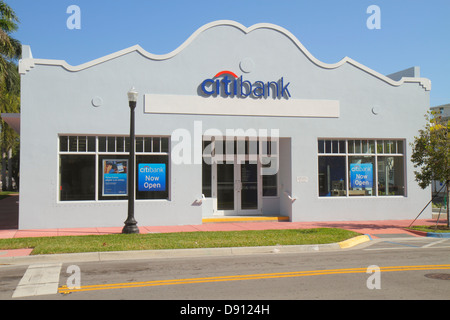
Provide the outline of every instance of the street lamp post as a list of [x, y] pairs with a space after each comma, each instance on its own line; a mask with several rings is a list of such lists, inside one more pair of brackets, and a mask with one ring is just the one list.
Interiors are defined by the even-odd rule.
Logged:
[[131, 234], [129, 233], [139, 233], [139, 230], [137, 226], [137, 222], [134, 217], [134, 185], [135, 171], [134, 167], [135, 159], [135, 108], [137, 103], [138, 93], [133, 87], [128, 93], [128, 98], [130, 110], [130, 145], [128, 165], [127, 171], [128, 173], [128, 216], [124, 226], [121, 233]]

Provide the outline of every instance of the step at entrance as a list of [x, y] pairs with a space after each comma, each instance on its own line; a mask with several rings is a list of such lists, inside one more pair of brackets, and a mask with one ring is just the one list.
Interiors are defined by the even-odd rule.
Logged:
[[276, 222], [289, 222], [290, 220], [288, 216], [213, 216], [209, 217], [204, 217], [202, 220], [203, 223], [222, 223], [243, 222], [270, 222], [268, 221]]

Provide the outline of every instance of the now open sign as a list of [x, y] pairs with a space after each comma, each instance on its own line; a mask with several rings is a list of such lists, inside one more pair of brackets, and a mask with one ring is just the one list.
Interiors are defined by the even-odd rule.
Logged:
[[371, 163], [363, 163], [361, 164], [350, 164], [350, 172], [351, 188], [373, 188], [373, 167]]
[[144, 164], [140, 163], [138, 167], [138, 191], [166, 191], [166, 164], [158, 164], [154, 163], [150, 164]]

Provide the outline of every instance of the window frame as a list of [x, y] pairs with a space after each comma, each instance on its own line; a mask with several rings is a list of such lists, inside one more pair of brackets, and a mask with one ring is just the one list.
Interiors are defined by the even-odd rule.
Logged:
[[[407, 197], [407, 182], [406, 171], [407, 167], [406, 156], [406, 139], [398, 138], [323, 138], [321, 137], [317, 139], [317, 190], [317, 198], [354, 198], [403, 197]], [[328, 196], [320, 195], [320, 157], [337, 157], [345, 157], [345, 195], [337, 196]], [[351, 184], [349, 171], [350, 165], [349, 157], [374, 157], [373, 176], [373, 195], [350, 195], [350, 184]], [[403, 194], [397, 194], [393, 195], [385, 194], [380, 194], [379, 187], [379, 176], [378, 157], [398, 157], [403, 159], [402, 164], [403, 190]], [[337, 152], [333, 152], [333, 148], [327, 149], [327, 140], [332, 147], [334, 141], [345, 141], [345, 152], [341, 152], [340, 147]]]
[[[234, 136], [233, 137], [227, 136], [218, 137], [206, 135], [202, 137], [202, 194], [207, 198], [214, 198], [218, 195], [215, 196], [214, 175], [215, 170], [213, 162], [218, 161], [226, 161], [228, 155], [226, 152], [226, 142], [233, 142], [233, 152], [232, 157], [236, 156], [238, 152], [243, 150], [240, 147], [244, 146], [244, 156], [250, 157], [251, 161], [253, 156], [257, 161], [261, 163], [261, 168], [263, 165], [263, 159], [270, 162], [272, 160], [279, 162], [279, 139], [272, 140], [271, 137], [258, 137], [254, 138]], [[279, 169], [275, 175], [275, 181], [276, 195], [264, 195], [264, 176], [259, 173], [261, 186], [261, 194], [262, 198], [280, 198], [279, 173]], [[209, 162], [210, 164], [209, 169], [210, 195], [204, 194], [203, 171]], [[211, 153], [205, 153], [206, 146], [210, 146]], [[256, 151], [256, 153], [249, 151], [251, 150]], [[216, 150], [216, 141], [218, 147]], [[274, 187], [270, 185], [265, 187]], [[249, 142], [256, 143], [253, 145]], [[204, 159], [208, 159], [208, 163]]]
[[[57, 196], [58, 202], [66, 203], [69, 202], [77, 202], [75, 203], [94, 201], [98, 190], [95, 189], [95, 185], [96, 177], [95, 179], [96, 167], [96, 160], [95, 155], [83, 153], [74, 155], [72, 154], [61, 154], [58, 158], [58, 181]], [[89, 169], [92, 170], [94, 174], [93, 180], [94, 182], [93, 194], [93, 198], [83, 199], [72, 199], [74, 198], [73, 194], [63, 197], [63, 192], [65, 192], [66, 186], [71, 185], [63, 182], [62, 178], [66, 175], [65, 171], [66, 171], [63, 167], [63, 163], [68, 163], [75, 160], [71, 156], [80, 158], [84, 158], [83, 161], [85, 162], [92, 161], [93, 167]], [[64, 198], [73, 198], [71, 199], [62, 199]]]
[[[56, 195], [57, 203], [73, 203], [88, 202], [107, 203], [115, 201], [123, 202], [128, 199], [128, 195], [120, 196], [106, 196], [102, 195], [102, 160], [107, 158], [128, 159], [129, 155], [129, 136], [125, 135], [96, 135], [74, 134], [58, 134], [57, 141], [57, 182]], [[78, 155], [90, 155], [95, 156], [95, 176], [94, 181], [95, 199], [91, 200], [61, 200], [61, 176], [60, 174], [61, 158], [63, 156]], [[140, 140], [151, 139], [151, 150], [146, 150], [145, 143], [143, 143], [143, 149], [139, 150], [135, 152], [135, 168], [137, 168], [137, 160], [139, 156], [167, 156], [167, 177], [166, 182], [167, 194], [167, 198], [160, 198], [154, 199], [150, 198], [142, 199], [137, 199], [137, 192], [135, 192], [135, 201], [171, 201], [171, 186], [170, 179], [171, 175], [170, 136], [164, 135], [137, 135], [135, 142]], [[76, 151], [70, 149], [70, 139], [74, 140], [75, 137], [77, 140], [76, 144], [77, 146]], [[117, 138], [123, 139], [123, 150], [117, 151]], [[86, 148], [80, 150], [79, 138], [86, 139]], [[159, 139], [159, 150], [153, 150], [153, 143], [154, 139]], [[114, 150], [108, 150], [109, 145], [108, 140], [114, 138], [114, 146]], [[134, 187], [136, 191], [138, 190], [138, 174], [136, 169], [135, 183]], [[105, 149], [100, 150], [100, 140], [106, 138], [105, 143]], [[94, 148], [90, 148], [88, 140], [92, 142], [93, 138]], [[63, 145], [67, 146], [64, 151], [60, 149]], [[67, 143], [61, 141], [67, 139]], [[165, 139], [164, 144], [162, 139]], [[112, 141], [110, 146], [113, 145]]]

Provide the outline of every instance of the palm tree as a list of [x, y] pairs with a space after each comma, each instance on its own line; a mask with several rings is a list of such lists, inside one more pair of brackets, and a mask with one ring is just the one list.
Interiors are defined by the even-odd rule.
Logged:
[[[0, 99], [0, 112], [19, 112], [20, 103], [18, 101], [20, 94], [20, 78], [18, 73], [17, 62], [21, 55], [21, 43], [10, 35], [18, 29], [19, 20], [14, 11], [2, 0], [0, 0]], [[11, 159], [15, 145], [14, 141], [19, 139], [12, 129], [5, 125], [5, 122], [0, 118], [0, 142], [1, 172], [3, 189], [11, 189], [11, 179], [13, 169], [11, 163]], [[6, 169], [8, 167], [8, 184], [6, 187]], [[8, 166], [6, 163], [8, 158]]]
[[2, 0], [0, 0], [0, 85], [5, 86], [8, 91], [12, 90], [17, 91], [18, 77], [16, 70], [15, 61], [21, 57], [21, 43], [10, 35], [18, 29], [19, 19], [11, 8]]

